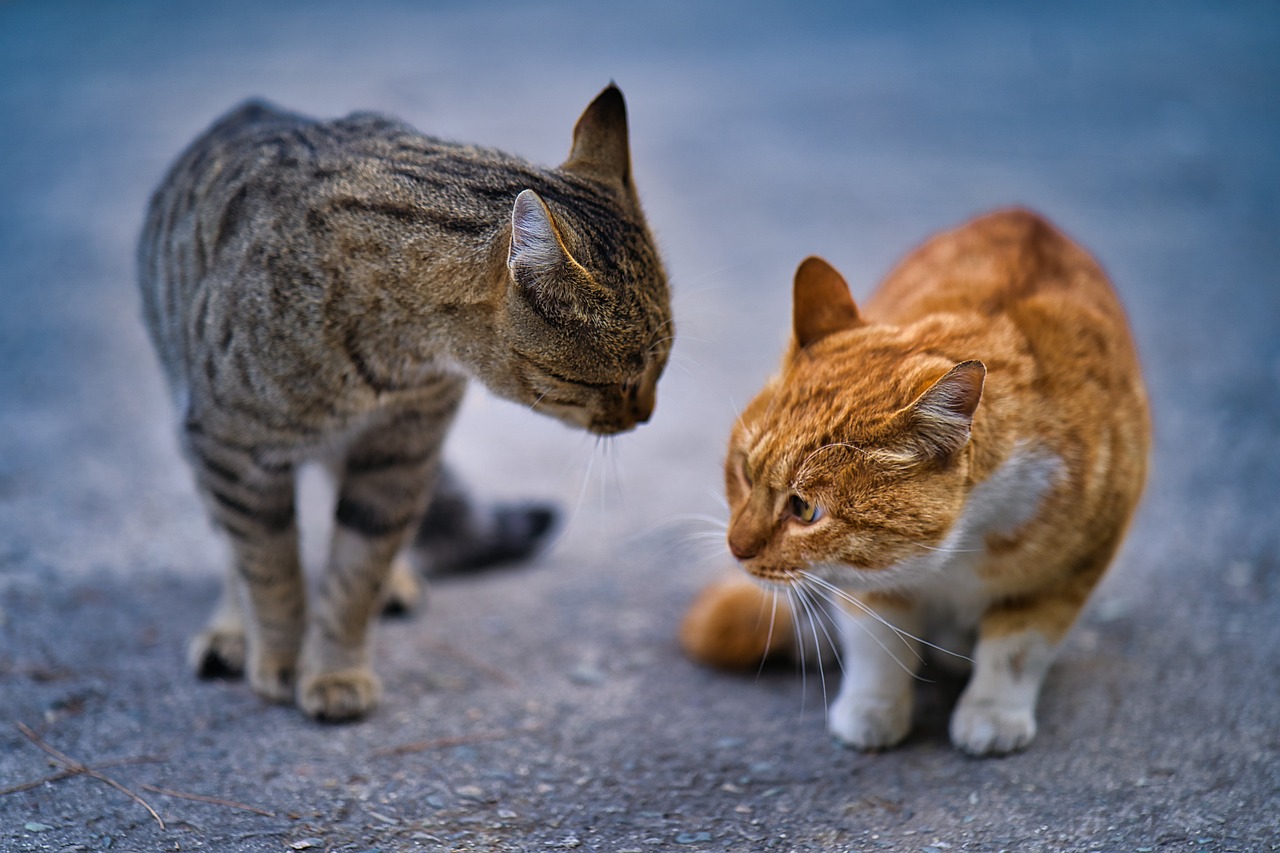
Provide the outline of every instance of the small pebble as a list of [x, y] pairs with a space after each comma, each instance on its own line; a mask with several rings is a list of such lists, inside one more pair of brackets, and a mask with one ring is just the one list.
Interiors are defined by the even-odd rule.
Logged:
[[691, 844], [710, 841], [712, 837], [710, 832], [701, 831], [703, 832], [688, 832], [680, 833], [676, 838], [676, 843], [681, 844]]
[[577, 667], [570, 671], [568, 675], [570, 681], [578, 686], [595, 687], [603, 685], [607, 679], [605, 675], [599, 668], [585, 664]]
[[27, 822], [24, 827], [26, 831], [36, 833], [41, 833], [53, 830], [55, 828], [49, 825], [37, 822]]

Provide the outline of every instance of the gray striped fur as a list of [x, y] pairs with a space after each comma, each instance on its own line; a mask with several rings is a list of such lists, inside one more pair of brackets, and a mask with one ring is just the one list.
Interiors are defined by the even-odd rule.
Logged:
[[[201, 672], [244, 669], [257, 692], [276, 701], [295, 701], [311, 716], [328, 719], [356, 718], [375, 706], [380, 688], [368, 661], [367, 631], [393, 563], [428, 507], [445, 436], [470, 378], [497, 394], [597, 434], [613, 435], [648, 419], [673, 335], [665, 273], [641, 211], [631, 172], [622, 93], [610, 85], [578, 119], [568, 160], [557, 169], [540, 168], [501, 152], [432, 139], [391, 118], [364, 113], [333, 121], [314, 121], [251, 101], [222, 118], [185, 151], [154, 195], [138, 252], [145, 319], [181, 415], [181, 440], [211, 515], [233, 546], [233, 568], [208, 628], [192, 642], [191, 658]], [[294, 499], [296, 466], [311, 459], [327, 459], [340, 480], [330, 559], [309, 609], [299, 564]]]

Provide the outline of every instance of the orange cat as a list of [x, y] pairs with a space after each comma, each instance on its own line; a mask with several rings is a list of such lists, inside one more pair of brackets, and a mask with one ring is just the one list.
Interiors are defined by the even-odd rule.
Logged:
[[835, 602], [844, 679], [829, 713], [829, 728], [842, 742], [860, 749], [888, 748], [908, 735], [921, 633], [942, 628], [938, 645], [956, 652], [959, 636], [972, 641], [972, 675], [952, 717], [949, 734], [956, 747], [973, 754], [1005, 753], [1025, 747], [1034, 737], [1036, 699], [1056, 648], [1116, 552], [1143, 487], [1150, 431], [1146, 394], [1123, 310], [1101, 269], [1087, 254], [1034, 214], [1015, 210], [986, 216], [934, 238], [907, 258], [860, 311], [840, 274], [816, 257], [801, 263], [794, 283], [794, 338], [778, 374], [746, 409], [733, 432], [726, 464], [730, 550], [750, 576], [711, 585], [694, 604], [681, 627], [682, 643], [694, 658], [720, 665], [750, 665], [798, 640], [792, 616], [771, 611], [771, 588]]

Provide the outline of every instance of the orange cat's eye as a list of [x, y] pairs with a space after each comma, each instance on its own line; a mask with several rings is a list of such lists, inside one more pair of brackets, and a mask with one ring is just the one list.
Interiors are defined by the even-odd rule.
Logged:
[[822, 512], [821, 508], [804, 500], [797, 495], [791, 495], [789, 502], [789, 508], [792, 515], [799, 520], [807, 524], [815, 522], [822, 517]]

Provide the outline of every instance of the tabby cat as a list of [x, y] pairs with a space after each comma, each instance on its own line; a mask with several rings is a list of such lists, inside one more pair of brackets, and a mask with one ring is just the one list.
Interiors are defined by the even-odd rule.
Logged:
[[[181, 415], [181, 440], [214, 521], [230, 540], [234, 559], [221, 600], [189, 655], [198, 671], [244, 668], [255, 691], [275, 701], [294, 701], [311, 717], [344, 721], [373, 709], [381, 689], [369, 661], [368, 628], [394, 561], [429, 505], [445, 435], [471, 377], [497, 394], [601, 436], [619, 433], [649, 419], [672, 338], [668, 285], [633, 183], [624, 99], [612, 84], [589, 105], [575, 126], [569, 159], [556, 169], [543, 169], [500, 152], [428, 138], [397, 120], [370, 113], [317, 122], [252, 101], [222, 118], [185, 151], [153, 197], [138, 254], [145, 318]], [[313, 458], [327, 462], [338, 477], [336, 522], [326, 569], [308, 602], [299, 561], [294, 497], [296, 467]]]
[[819, 633], [776, 609], [777, 590], [787, 590], [802, 609], [826, 598], [838, 630], [843, 682], [827, 718], [837, 739], [861, 750], [888, 748], [909, 734], [922, 635], [933, 632], [939, 649], [960, 654], [962, 639], [972, 644], [972, 674], [951, 719], [950, 739], [961, 751], [981, 755], [1019, 750], [1034, 738], [1036, 699], [1056, 648], [1117, 550], [1144, 483], [1150, 428], [1145, 391], [1123, 309], [1101, 269], [1086, 253], [1033, 213], [1015, 210], [986, 216], [929, 241], [905, 260], [860, 311], [841, 275], [818, 257], [804, 260], [794, 277], [794, 337], [780, 372], [743, 412], [730, 440], [725, 476], [731, 513], [727, 544], [747, 574], [712, 584], [695, 600], [682, 625], [682, 643], [695, 658], [719, 665], [750, 665]]

